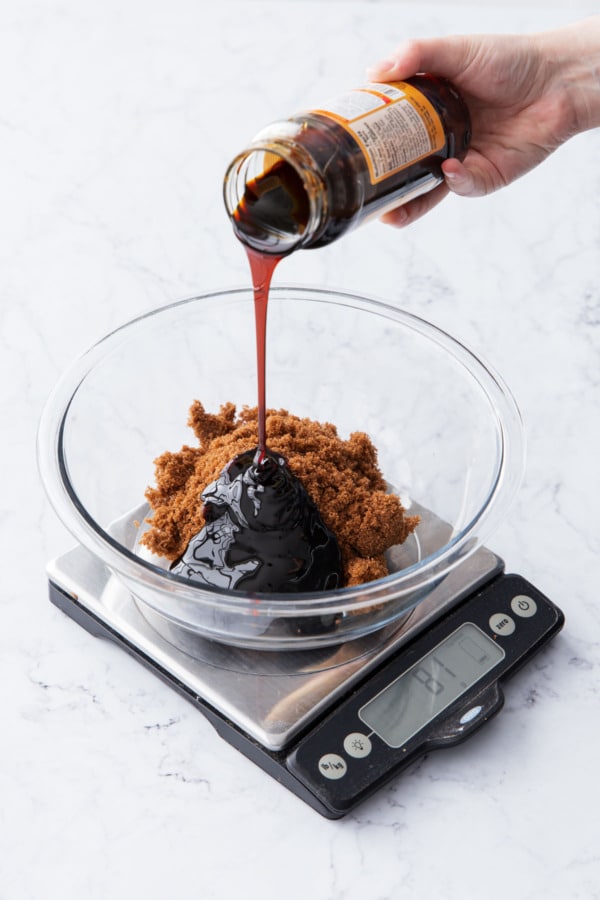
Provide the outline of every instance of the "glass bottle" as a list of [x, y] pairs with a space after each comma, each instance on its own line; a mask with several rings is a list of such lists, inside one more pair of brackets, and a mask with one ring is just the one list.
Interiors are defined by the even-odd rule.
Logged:
[[424, 73], [398, 83], [365, 85], [317, 108], [268, 125], [230, 164], [224, 179], [224, 200], [236, 234], [243, 243], [262, 254], [285, 256], [296, 249], [323, 247], [361, 223], [432, 189], [442, 181], [441, 163], [449, 157], [464, 158], [470, 141], [470, 115], [464, 102], [450, 81]]

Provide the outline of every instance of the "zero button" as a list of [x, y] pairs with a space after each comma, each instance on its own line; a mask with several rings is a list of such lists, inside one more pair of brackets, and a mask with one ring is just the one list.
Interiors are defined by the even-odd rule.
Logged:
[[507, 636], [511, 634], [515, 631], [515, 622], [508, 614], [496, 613], [489, 618], [489, 625], [491, 630], [498, 635], [503, 636]]

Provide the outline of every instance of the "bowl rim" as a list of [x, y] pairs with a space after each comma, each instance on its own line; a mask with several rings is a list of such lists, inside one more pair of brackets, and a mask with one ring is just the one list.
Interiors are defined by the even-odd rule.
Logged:
[[429, 584], [433, 585], [481, 546], [505, 514], [519, 488], [525, 466], [525, 443], [522, 419], [515, 398], [500, 375], [462, 342], [434, 324], [412, 313], [373, 297], [338, 289], [305, 285], [282, 284], [271, 287], [270, 303], [278, 303], [289, 292], [300, 299], [347, 306], [390, 319], [452, 353], [483, 393], [494, 415], [499, 447], [496, 472], [485, 502], [472, 519], [439, 550], [404, 569], [368, 583], [323, 592], [289, 593], [263, 593], [200, 587], [188, 579], [170, 573], [126, 548], [95, 522], [79, 499], [69, 479], [68, 467], [63, 455], [64, 433], [71, 404], [89, 373], [139, 325], [160, 316], [176, 314], [183, 307], [225, 296], [252, 302], [252, 289], [247, 286], [223, 288], [177, 300], [130, 319], [97, 341], [65, 370], [46, 401], [39, 424], [37, 440], [37, 456], [40, 475], [49, 500], [59, 518], [77, 540], [118, 574], [159, 592], [177, 595], [178, 600], [240, 614], [255, 615], [261, 611], [272, 612], [271, 606], [277, 604], [277, 616], [322, 615], [343, 612], [358, 605], [365, 609], [404, 596], [409, 596]]

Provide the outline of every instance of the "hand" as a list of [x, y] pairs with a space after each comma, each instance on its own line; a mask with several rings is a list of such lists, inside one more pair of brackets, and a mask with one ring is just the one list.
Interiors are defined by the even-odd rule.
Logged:
[[449, 158], [441, 167], [446, 180], [433, 191], [383, 216], [383, 221], [400, 226], [409, 224], [439, 203], [449, 190], [466, 197], [482, 196], [508, 184], [536, 166], [572, 135], [600, 123], [600, 16], [555, 31], [534, 35], [478, 35], [412, 40], [399, 47], [392, 56], [368, 69], [369, 80], [387, 82], [405, 79], [421, 71], [447, 77], [458, 89], [470, 110], [472, 121], [472, 141], [464, 162]]

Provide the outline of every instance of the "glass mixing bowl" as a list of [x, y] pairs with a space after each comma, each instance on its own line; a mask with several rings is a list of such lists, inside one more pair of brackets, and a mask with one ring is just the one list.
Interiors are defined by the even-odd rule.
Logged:
[[388, 551], [389, 576], [362, 585], [323, 593], [287, 594], [254, 594], [203, 587], [170, 573], [159, 560], [139, 551], [140, 523], [149, 512], [143, 501], [146, 488], [154, 482], [154, 459], [166, 450], [176, 451], [196, 440], [186, 424], [190, 404], [197, 398], [212, 413], [229, 400], [239, 407], [257, 405], [253, 296], [249, 289], [224, 290], [177, 302], [131, 321], [96, 344], [67, 371], [49, 398], [40, 423], [38, 453], [42, 478], [53, 507], [78, 542], [93, 552], [126, 587], [150, 621], [236, 647], [278, 650], [315, 648], [362, 637], [399, 620], [484, 542], [506, 512], [521, 479], [524, 455], [522, 423], [516, 404], [502, 380], [460, 343], [424, 320], [375, 300], [335, 291], [284, 286], [273, 288], [269, 304], [267, 355], [267, 406], [333, 424], [344, 439], [353, 431], [366, 431], [376, 447], [383, 476], [408, 510], [420, 513], [422, 522], [404, 544]]

